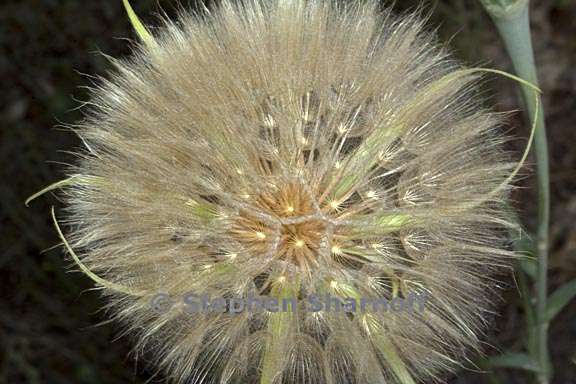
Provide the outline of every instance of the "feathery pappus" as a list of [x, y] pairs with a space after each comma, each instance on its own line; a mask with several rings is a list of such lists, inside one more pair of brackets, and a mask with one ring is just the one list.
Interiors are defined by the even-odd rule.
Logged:
[[[95, 89], [84, 121], [73, 127], [86, 145], [69, 171], [74, 181], [63, 187], [65, 238], [84, 269], [103, 287], [113, 315], [137, 341], [136, 352], [151, 356], [172, 381], [182, 383], [413, 383], [439, 379], [465, 359], [467, 351], [477, 350], [494, 300], [495, 274], [506, 266], [512, 254], [507, 248], [509, 176], [516, 164], [502, 146], [508, 138], [500, 132], [500, 117], [484, 108], [478, 89], [479, 74], [459, 64], [440, 46], [419, 15], [396, 16], [373, 1], [343, 2], [317, 0], [227, 1], [201, 15], [182, 12], [176, 21], [166, 20], [149, 44], [138, 45], [132, 57], [115, 62], [115, 71]], [[345, 298], [406, 298], [411, 294], [427, 294], [424, 311], [229, 311], [185, 311], [183, 297], [190, 292], [218, 297], [245, 298], [252, 294], [273, 299], [293, 298], [298, 308], [313, 294]], [[175, 300], [163, 311], [152, 310], [150, 303], [160, 292]]]

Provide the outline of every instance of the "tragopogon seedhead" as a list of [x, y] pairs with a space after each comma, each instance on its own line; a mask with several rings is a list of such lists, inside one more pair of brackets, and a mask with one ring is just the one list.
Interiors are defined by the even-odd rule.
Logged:
[[[132, 58], [116, 63], [116, 72], [94, 91], [89, 115], [76, 129], [86, 146], [73, 170], [74, 182], [64, 189], [68, 241], [86, 271], [103, 286], [115, 314], [138, 339], [138, 351], [150, 351], [173, 380], [188, 383], [408, 383], [436, 378], [461, 360], [466, 350], [477, 347], [495, 284], [491, 278], [510, 256], [505, 249], [506, 201], [510, 173], [515, 165], [501, 147], [505, 139], [498, 131], [498, 118], [483, 109], [477, 94], [477, 72], [460, 67], [436, 43], [417, 16], [396, 17], [371, 2], [338, 5], [330, 1], [247, 1], [234, 5], [227, 1], [201, 17], [183, 14], [176, 23], [167, 22], [151, 43], [138, 48]], [[411, 294], [427, 295], [423, 311], [303, 310], [310, 295], [358, 299], [408, 299]], [[294, 299], [285, 311], [191, 311], [183, 297], [191, 293], [213, 297]], [[172, 301], [160, 311], [150, 305], [161, 292]]]

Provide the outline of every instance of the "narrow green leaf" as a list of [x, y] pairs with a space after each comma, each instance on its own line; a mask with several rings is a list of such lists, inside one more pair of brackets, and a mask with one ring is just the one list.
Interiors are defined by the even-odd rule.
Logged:
[[381, 331], [383, 331], [380, 327], [372, 328], [377, 322], [370, 314], [366, 314], [364, 322], [368, 325], [368, 329], [372, 331], [373, 341], [374, 345], [378, 350], [386, 361], [391, 370], [399, 383], [404, 384], [416, 384], [416, 383], [402, 358], [399, 355], [396, 347], [389, 336]]
[[[281, 375], [282, 366], [282, 362], [285, 356], [286, 348], [289, 343], [287, 339], [290, 335], [290, 328], [295, 315], [292, 311], [297, 310], [290, 305], [287, 311], [271, 312], [267, 326], [268, 334], [265, 348], [262, 360], [262, 372], [260, 380], [260, 384], [270, 384], [279, 382], [279, 375]], [[296, 298], [301, 284], [298, 282], [276, 281], [272, 286], [270, 297], [276, 298], [280, 304], [283, 299]]]
[[529, 256], [533, 256], [535, 253], [535, 244], [533, 238], [529, 233], [522, 229], [520, 232], [518, 237], [513, 241], [513, 246], [516, 251]]
[[506, 208], [508, 220], [519, 228], [509, 228], [509, 236], [512, 240], [512, 246], [514, 250], [520, 257], [517, 265], [520, 267], [519, 273], [523, 272], [535, 281], [536, 277], [537, 266], [536, 261], [536, 246], [534, 240], [534, 236], [524, 229], [516, 211], [510, 204], [507, 204]]
[[538, 372], [539, 368], [537, 364], [529, 354], [523, 353], [506, 353], [501, 355], [490, 357], [487, 361], [490, 367], [495, 368], [512, 368], [525, 370], [529, 371]]
[[185, 204], [190, 207], [193, 214], [199, 218], [208, 221], [212, 220], [217, 217], [217, 213], [215, 209], [211, 204], [205, 203], [201, 203], [190, 198], [188, 198]]
[[24, 205], [29, 206], [30, 202], [43, 195], [48, 192], [52, 191], [65, 186], [72, 185], [80, 179], [81, 175], [75, 175], [65, 179], [61, 180], [54, 183], [33, 194], [33, 195], [27, 198]]
[[[364, 314], [361, 318], [361, 322], [372, 335], [374, 344], [383, 357], [387, 362], [398, 382], [402, 384], [416, 384], [409, 370], [400, 356], [396, 347], [389, 336], [385, 332], [379, 321], [370, 314]], [[340, 295], [353, 298], [357, 301], [361, 301], [361, 295], [354, 287], [348, 284], [339, 282], [333, 282], [332, 289]]]
[[84, 274], [94, 281], [97, 284], [108, 289], [123, 293], [134, 296], [140, 296], [144, 294], [143, 292], [133, 290], [132, 288], [127, 287], [105, 280], [90, 270], [80, 259], [69, 244], [60, 227], [56, 216], [54, 206], [51, 209], [51, 214], [55, 228], [63, 244], [64, 245], [76, 264]]
[[570, 301], [576, 297], [576, 278], [560, 287], [553, 293], [549, 297], [545, 317], [546, 321], [548, 322], [552, 321], [557, 314], [561, 312], [561, 311]]
[[123, 0], [123, 3], [131, 23], [134, 29], [140, 38], [145, 44], [152, 47], [155, 43], [154, 39], [147, 29], [141, 22], [131, 6], [128, 0]]
[[524, 273], [530, 277], [534, 281], [537, 277], [537, 264], [535, 256], [536, 254], [536, 249], [534, 241], [532, 237], [527, 232], [522, 229], [520, 232], [520, 236], [514, 240], [513, 247], [516, 252], [521, 255], [521, 259], [519, 261], [519, 265]]
[[537, 263], [535, 259], [533, 258], [524, 258], [519, 261], [519, 264], [523, 272], [527, 275], [533, 280], [536, 280], [537, 276]]

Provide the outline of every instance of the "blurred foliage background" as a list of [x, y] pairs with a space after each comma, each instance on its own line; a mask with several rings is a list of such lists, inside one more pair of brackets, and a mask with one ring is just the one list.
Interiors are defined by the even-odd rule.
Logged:
[[[107, 316], [100, 309], [103, 302], [89, 279], [71, 269], [69, 261], [65, 260], [49, 215], [50, 205], [59, 206], [55, 196], [47, 195], [25, 208], [24, 200], [39, 189], [62, 178], [59, 164], [71, 161], [68, 152], [80, 146], [79, 139], [58, 125], [73, 122], [81, 118], [80, 105], [88, 97], [84, 86], [90, 85], [94, 75], [105, 75], [110, 66], [101, 53], [117, 57], [129, 54], [130, 40], [135, 38], [120, 0], [83, 1], [77, 0], [1, 0], [0, 8], [0, 224], [0, 383], [111, 384], [162, 381], [141, 361], [134, 361], [128, 338], [118, 337], [117, 328], [105, 322]], [[576, 0], [532, 0], [532, 19], [535, 50], [544, 97], [551, 148], [552, 210], [550, 289], [576, 276], [576, 150]], [[510, 64], [491, 23], [476, 0], [438, 0], [424, 2], [424, 9], [431, 14], [430, 24], [452, 48], [456, 56], [470, 64], [510, 70]], [[525, 333], [521, 302], [512, 274], [509, 274], [498, 314], [485, 338], [487, 355], [519, 348]], [[550, 346], [555, 368], [555, 384], [576, 384], [576, 305], [571, 305], [551, 325]], [[487, 93], [500, 111], [520, 109], [517, 85], [507, 80], [491, 78], [486, 85]], [[500, 370], [493, 376], [471, 367], [449, 379], [450, 383], [494, 383], [497, 377], [501, 383], [526, 383], [526, 377], [520, 371]], [[172, 16], [178, 7], [174, 0], [132, 0], [133, 8], [148, 25], [158, 25], [157, 13], [161, 10]], [[530, 175], [521, 181], [514, 200], [525, 222], [534, 224], [535, 214], [534, 179]], [[511, 115], [507, 128], [518, 139], [513, 145], [519, 153], [526, 143], [528, 127], [521, 114]], [[393, 6], [399, 10], [414, 8], [420, 0], [397, 0]], [[184, 7], [196, 8], [198, 3], [181, 1]]]

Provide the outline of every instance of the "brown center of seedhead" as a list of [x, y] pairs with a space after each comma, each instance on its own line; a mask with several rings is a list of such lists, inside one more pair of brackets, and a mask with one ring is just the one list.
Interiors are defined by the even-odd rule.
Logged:
[[243, 209], [235, 220], [232, 229], [232, 235], [254, 255], [267, 255], [288, 261], [308, 271], [318, 264], [318, 256], [321, 242], [327, 228], [327, 224], [318, 213], [311, 196], [304, 189], [300, 184], [292, 183], [280, 186], [276, 186], [272, 191], [262, 192], [249, 201], [255, 210]]

